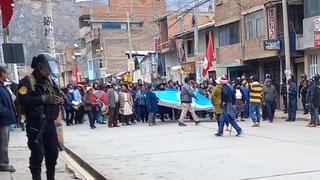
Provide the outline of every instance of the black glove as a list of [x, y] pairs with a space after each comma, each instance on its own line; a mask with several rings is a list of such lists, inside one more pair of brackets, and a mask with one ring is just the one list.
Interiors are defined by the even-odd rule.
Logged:
[[49, 95], [42, 95], [41, 98], [42, 102], [48, 104], [52, 104], [53, 102], [52, 94], [47, 94]]

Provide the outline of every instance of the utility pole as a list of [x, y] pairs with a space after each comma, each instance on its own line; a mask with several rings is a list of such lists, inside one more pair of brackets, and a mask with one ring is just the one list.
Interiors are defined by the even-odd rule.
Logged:
[[128, 66], [128, 70], [130, 73], [131, 79], [133, 79], [134, 62], [133, 60], [132, 53], [132, 44], [131, 29], [130, 25], [131, 19], [133, 12], [133, 0], [130, 0], [130, 8], [128, 12], [127, 13], [127, 21], [128, 37], [128, 41], [129, 55]]
[[[285, 51], [285, 71], [287, 86], [287, 91], [289, 91], [289, 87], [288, 80], [291, 79], [292, 71], [291, 73], [291, 68], [290, 51], [290, 45], [289, 36], [288, 19], [287, 4], [287, 0], [282, 0], [283, 18], [284, 27], [284, 31]], [[287, 98], [287, 105], [289, 105], [289, 98]]]
[[131, 16], [130, 12], [127, 12], [127, 20], [128, 36], [128, 40], [129, 56], [129, 61], [133, 60], [132, 59], [132, 43], [131, 34], [131, 30], [130, 26]]
[[[181, 16], [177, 18], [179, 18], [179, 32], [183, 32], [184, 30], [184, 26], [183, 17]], [[181, 0], [178, 0], [178, 13], [181, 14], [182, 12], [182, 4]]]
[[291, 69], [290, 52], [289, 32], [288, 23], [288, 19], [287, 4], [287, 0], [282, 0], [283, 16], [284, 29], [284, 33], [285, 51], [285, 72], [287, 79], [290, 78], [291, 78], [291, 73], [292, 75]]
[[[199, 42], [198, 25], [198, 13], [199, 7], [198, 9], [199, 0], [197, 0], [194, 2], [196, 7], [193, 10], [194, 26], [194, 52], [196, 59], [196, 61], [199, 61], [199, 57], [198, 59], [199, 53]], [[201, 79], [201, 65], [200, 67], [199, 62], [195, 62], [196, 64], [196, 82], [199, 83], [200, 83]]]
[[53, 24], [52, 5], [52, 4], [51, 0], [42, 0], [42, 11], [43, 17], [44, 35], [44, 40], [45, 50], [46, 52], [51, 54], [54, 56], [56, 56], [55, 48], [54, 35], [53, 37], [54, 31]]

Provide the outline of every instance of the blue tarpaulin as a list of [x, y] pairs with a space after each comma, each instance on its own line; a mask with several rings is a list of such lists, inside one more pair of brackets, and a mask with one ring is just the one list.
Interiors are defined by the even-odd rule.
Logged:
[[[180, 92], [178, 91], [157, 91], [155, 92], [158, 98], [160, 99], [159, 104], [160, 105], [172, 108], [181, 109], [182, 109], [180, 98]], [[202, 95], [197, 91], [194, 91], [194, 93], [198, 99], [199, 100], [197, 100], [193, 98], [192, 101], [192, 105], [195, 109], [197, 111], [205, 110], [208, 111], [214, 111], [214, 107], [211, 102], [208, 98]]]

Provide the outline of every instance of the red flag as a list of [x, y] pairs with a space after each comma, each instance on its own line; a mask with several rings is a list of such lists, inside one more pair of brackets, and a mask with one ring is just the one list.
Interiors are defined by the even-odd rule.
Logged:
[[209, 33], [208, 45], [207, 47], [205, 59], [203, 63], [202, 76], [206, 76], [206, 75], [208, 71], [213, 65], [214, 53], [213, 49], [212, 36], [210, 31]]
[[0, 3], [2, 14], [2, 22], [3, 28], [7, 28], [11, 19], [11, 18], [13, 14], [13, 2], [14, 4], [13, 0], [1, 0]]

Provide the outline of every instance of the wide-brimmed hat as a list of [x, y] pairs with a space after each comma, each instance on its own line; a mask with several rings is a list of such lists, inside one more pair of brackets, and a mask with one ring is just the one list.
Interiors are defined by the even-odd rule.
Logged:
[[272, 82], [271, 78], [267, 78], [266, 77], [265, 82]]
[[87, 87], [86, 90], [87, 93], [89, 90], [93, 90], [93, 87]]
[[222, 77], [219, 77], [214, 81], [218, 84], [220, 84], [221, 78]]
[[224, 85], [222, 84], [228, 84], [228, 80], [226, 76], [224, 74], [222, 77], [221, 75], [220, 84]]

